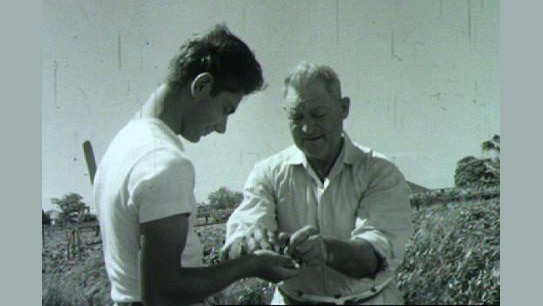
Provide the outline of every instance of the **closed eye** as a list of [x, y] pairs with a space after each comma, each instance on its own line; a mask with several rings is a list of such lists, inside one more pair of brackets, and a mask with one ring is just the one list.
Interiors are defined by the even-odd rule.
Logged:
[[297, 122], [301, 121], [303, 119], [303, 115], [299, 114], [295, 114], [297, 113], [293, 114], [290, 114], [288, 118], [292, 121]]
[[320, 110], [313, 111], [311, 114], [312, 117], [317, 118], [321, 118], [327, 115], [327, 111], [323, 109], [318, 109]]

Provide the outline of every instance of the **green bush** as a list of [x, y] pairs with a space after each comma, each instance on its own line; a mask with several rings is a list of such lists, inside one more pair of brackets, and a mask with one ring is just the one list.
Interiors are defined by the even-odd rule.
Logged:
[[214, 209], [218, 209], [235, 208], [240, 204], [243, 199], [243, 194], [240, 192], [232, 191], [225, 187], [222, 187], [217, 190], [209, 194], [208, 198], [209, 202], [209, 206]]
[[81, 222], [97, 221], [97, 216], [91, 213], [86, 213], [82, 215]]
[[[486, 201], [454, 202], [421, 207], [420, 211], [414, 211], [414, 235], [407, 246], [405, 261], [398, 271], [398, 284], [404, 295], [405, 304], [412, 305], [449, 304], [499, 304], [500, 300], [500, 233], [499, 198]], [[86, 248], [82, 255], [70, 262], [66, 262], [63, 250], [44, 250], [43, 256], [53, 258], [56, 263], [53, 271], [44, 282], [42, 298], [42, 305], [111, 305], [109, 294], [109, 285], [103, 264], [102, 248]], [[274, 287], [265, 281], [253, 278], [240, 280], [207, 300], [206, 305], [229, 304], [267, 304], [271, 299]], [[196, 227], [204, 246], [206, 263], [211, 264], [218, 262], [218, 250], [224, 241], [224, 225]]]
[[499, 240], [500, 234], [499, 199], [489, 201], [461, 203], [452, 203], [448, 205], [433, 205], [415, 213], [414, 218], [415, 234], [407, 247], [405, 261], [398, 271], [399, 285], [404, 295], [406, 304], [416, 305], [425, 304], [499, 304], [500, 285], [499, 280]]
[[70, 223], [76, 223], [80, 222], [83, 216], [89, 212], [89, 207], [83, 202], [83, 198], [81, 195], [72, 192], [63, 196], [62, 198], [51, 198], [51, 203], [59, 207], [61, 211], [56, 221], [61, 224]]
[[468, 156], [463, 158], [457, 162], [457, 166], [454, 177], [456, 187], [471, 187], [494, 186], [499, 186], [500, 182], [500, 135], [494, 135], [492, 139], [485, 141], [480, 145], [483, 152], [495, 155], [491, 158], [477, 158], [473, 156]]
[[65, 260], [63, 255], [59, 260], [54, 272], [46, 275], [46, 279], [42, 289], [42, 305], [47, 306], [92, 306], [113, 305], [109, 292], [110, 288], [104, 264], [101, 248], [95, 250], [88, 248], [81, 255], [70, 261]]

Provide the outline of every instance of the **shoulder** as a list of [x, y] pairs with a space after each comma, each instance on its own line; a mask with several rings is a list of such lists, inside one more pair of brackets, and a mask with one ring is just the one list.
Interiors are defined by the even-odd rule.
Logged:
[[351, 152], [350, 154], [355, 157], [352, 159], [355, 160], [354, 164], [356, 169], [363, 172], [375, 174], [401, 174], [399, 169], [385, 154], [375, 150], [369, 147], [361, 145], [355, 142], [352, 142]]
[[194, 165], [184, 152], [167, 147], [157, 147], [159, 148], [154, 148], [148, 151], [135, 163], [133, 172], [139, 172], [148, 175], [162, 175], [167, 174], [168, 176], [172, 176], [180, 178], [187, 176], [194, 176]]
[[297, 149], [295, 145], [292, 145], [288, 147], [261, 160], [255, 164], [255, 168], [268, 171], [279, 171], [284, 169], [290, 166], [296, 157], [298, 153]]

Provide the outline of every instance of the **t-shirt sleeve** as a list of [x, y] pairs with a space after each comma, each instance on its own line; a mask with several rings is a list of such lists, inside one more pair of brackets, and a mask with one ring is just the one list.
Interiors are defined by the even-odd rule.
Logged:
[[191, 213], [195, 201], [193, 192], [194, 188], [194, 169], [192, 163], [186, 158], [175, 152], [171, 152], [167, 150], [159, 150], [148, 154], [142, 158], [136, 163], [129, 176], [128, 189], [130, 198], [129, 203], [138, 212], [140, 224], [146, 222], [159, 219], [178, 214]]

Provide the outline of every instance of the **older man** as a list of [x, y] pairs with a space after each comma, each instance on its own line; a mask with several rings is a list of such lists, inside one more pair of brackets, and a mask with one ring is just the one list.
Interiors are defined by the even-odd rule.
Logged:
[[277, 287], [272, 304], [294, 304], [303, 303], [326, 304], [403, 304], [402, 296], [395, 283], [395, 270], [403, 260], [405, 245], [412, 233], [411, 212], [408, 187], [402, 174], [397, 167], [382, 155], [353, 142], [343, 129], [343, 122], [349, 114], [350, 101], [348, 97], [342, 97], [339, 78], [331, 68], [302, 62], [285, 80], [284, 94], [294, 145], [256, 164], [245, 184], [243, 202], [232, 215], [227, 224], [227, 237], [223, 251], [226, 257], [234, 258], [245, 252], [251, 252], [257, 249], [276, 248], [277, 241], [285, 241], [287, 254], [298, 260], [302, 265], [299, 275], [283, 282]]

